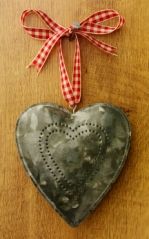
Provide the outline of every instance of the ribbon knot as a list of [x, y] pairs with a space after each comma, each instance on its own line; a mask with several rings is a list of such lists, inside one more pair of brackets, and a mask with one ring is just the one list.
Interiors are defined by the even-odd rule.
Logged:
[[[107, 9], [95, 13], [80, 23], [76, 22], [72, 24], [68, 29], [58, 24], [46, 14], [40, 10], [26, 10], [22, 13], [21, 18], [22, 25], [25, 31], [34, 38], [45, 41], [42, 47], [37, 54], [33, 60], [29, 65], [29, 67], [33, 66], [36, 67], [37, 71], [40, 72], [44, 65], [54, 46], [57, 44], [59, 45], [59, 60], [60, 64], [61, 86], [62, 92], [65, 99], [69, 104], [69, 105], [73, 107], [80, 102], [81, 96], [81, 65], [80, 48], [79, 44], [78, 35], [82, 36], [99, 49], [107, 53], [112, 55], [116, 55], [117, 48], [96, 39], [91, 35], [104, 35], [109, 34], [119, 29], [123, 26], [125, 21], [123, 17], [116, 11]], [[75, 40], [76, 44], [74, 58], [74, 64], [73, 71], [72, 82], [70, 82], [66, 67], [62, 50], [62, 37], [69, 37], [69, 40]], [[24, 24], [26, 17], [31, 14], [35, 14], [41, 18], [47, 26], [49, 28], [41, 28], [29, 27]], [[102, 25], [101, 23], [114, 18], [118, 18], [118, 22], [116, 26], [112, 26]]]
[[66, 32], [65, 36], [69, 38], [69, 40], [71, 40], [75, 39], [75, 30], [71, 25], [68, 29], [68, 32]]
[[75, 40], [76, 36], [75, 37], [75, 32], [81, 28], [80, 23], [76, 22], [74, 23], [69, 27], [69, 31], [67, 36], [68, 36], [70, 41]]

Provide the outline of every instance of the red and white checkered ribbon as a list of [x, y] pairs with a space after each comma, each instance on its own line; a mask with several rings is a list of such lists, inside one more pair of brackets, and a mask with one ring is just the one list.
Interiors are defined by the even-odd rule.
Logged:
[[[104, 10], [97, 12], [90, 16], [79, 24], [78, 23], [74, 24], [67, 28], [64, 27], [58, 24], [50, 18], [43, 12], [40, 10], [26, 10], [22, 13], [21, 20], [23, 27], [28, 34], [35, 38], [39, 40], [45, 40], [44, 44], [28, 67], [33, 66], [40, 72], [53, 48], [57, 43], [59, 46], [59, 59], [60, 63], [61, 83], [62, 92], [65, 99], [69, 104], [69, 105], [73, 107], [80, 102], [81, 94], [81, 69], [80, 48], [78, 39], [78, 35], [80, 35], [87, 39], [88, 41], [101, 50], [112, 55], [116, 55], [117, 48], [114, 47], [96, 39], [92, 35], [104, 35], [109, 34], [117, 30], [122, 27], [125, 21], [124, 19], [116, 10]], [[73, 76], [72, 83], [70, 82], [66, 67], [62, 50], [62, 46], [61, 39], [65, 36], [76, 40], [76, 47], [75, 51], [74, 60]], [[27, 16], [31, 14], [35, 14], [39, 16], [48, 27], [48, 29], [29, 27], [24, 24]], [[118, 18], [118, 23], [114, 26], [101, 25], [101, 23], [114, 18]]]

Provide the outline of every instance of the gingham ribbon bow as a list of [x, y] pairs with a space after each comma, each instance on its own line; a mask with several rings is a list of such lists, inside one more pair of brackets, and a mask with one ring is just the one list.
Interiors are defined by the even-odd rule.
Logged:
[[[116, 48], [101, 41], [97, 40], [90, 35], [104, 35], [109, 34], [117, 30], [122, 27], [124, 23], [124, 19], [116, 10], [105, 10], [99, 11], [90, 16], [79, 24], [77, 23], [66, 28], [58, 24], [50, 18], [43, 12], [40, 10], [26, 10], [22, 13], [21, 20], [23, 27], [28, 34], [35, 38], [39, 40], [45, 40], [44, 44], [28, 67], [33, 66], [40, 72], [46, 61], [51, 51], [56, 44], [59, 44], [59, 58], [60, 64], [61, 84], [62, 92], [65, 99], [69, 104], [70, 106], [74, 106], [80, 102], [81, 94], [81, 69], [80, 48], [78, 38], [78, 34], [85, 38], [95, 46], [100, 49], [107, 53], [114, 55], [116, 54], [117, 48]], [[76, 45], [74, 59], [73, 77], [72, 82], [70, 82], [65, 63], [63, 55], [62, 48], [61, 39], [65, 36], [75, 39]], [[38, 15], [44, 22], [48, 27], [48, 29], [29, 27], [24, 24], [26, 17], [32, 13]], [[118, 23], [114, 26], [101, 25], [101, 23], [111, 19], [118, 17]]]

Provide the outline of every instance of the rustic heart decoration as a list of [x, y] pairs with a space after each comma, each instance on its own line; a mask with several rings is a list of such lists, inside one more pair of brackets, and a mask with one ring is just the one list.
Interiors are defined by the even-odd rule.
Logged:
[[110, 188], [118, 176], [125, 162], [129, 149], [131, 133], [129, 124], [127, 118], [121, 110], [108, 104], [96, 104], [80, 110], [75, 113], [71, 113], [62, 107], [52, 104], [40, 104], [31, 107], [21, 115], [17, 124], [16, 133], [17, 143], [20, 155], [27, 171], [40, 191], [44, 196], [52, 205], [59, 214], [72, 226], [78, 225], [98, 204]]

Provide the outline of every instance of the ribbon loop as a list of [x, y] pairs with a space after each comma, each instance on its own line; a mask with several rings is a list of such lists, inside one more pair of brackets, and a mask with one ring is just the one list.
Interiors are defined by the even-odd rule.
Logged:
[[[39, 40], [45, 40], [44, 44], [35, 57], [29, 65], [29, 67], [33, 66], [40, 72], [52, 50], [56, 44], [59, 44], [59, 58], [60, 64], [61, 86], [62, 92], [65, 99], [69, 104], [70, 106], [74, 106], [80, 102], [81, 98], [81, 64], [80, 47], [78, 37], [78, 35], [82, 36], [99, 49], [109, 54], [116, 55], [117, 48], [98, 40], [90, 35], [102, 35], [109, 34], [119, 29], [124, 25], [125, 21], [123, 17], [116, 11], [111, 9], [106, 10], [98, 11], [87, 18], [80, 23], [77, 22], [72, 24], [70, 27], [66, 28], [60, 25], [50, 18], [47, 14], [40, 10], [26, 10], [22, 13], [21, 18], [21, 22], [24, 29], [30, 36]], [[74, 58], [74, 65], [73, 69], [72, 82], [70, 82], [63, 55], [62, 48], [62, 44], [61, 40], [64, 36], [68, 36], [71, 41], [75, 39], [76, 43]], [[31, 14], [35, 14], [40, 17], [45, 24], [49, 28], [41, 28], [29, 27], [25, 25], [25, 19]], [[101, 23], [114, 18], [118, 18], [118, 22], [116, 26], [112, 26], [102, 25]]]
[[[115, 31], [121, 27], [122, 27], [125, 21], [123, 17], [117, 12], [113, 10], [105, 10], [95, 13], [83, 21], [81, 23], [81, 28], [83, 32], [91, 34], [101, 34], [99, 35], [109, 34]], [[99, 24], [108, 20], [115, 19], [113, 18], [118, 18], [118, 22], [116, 26], [111, 26], [103, 25]]]

